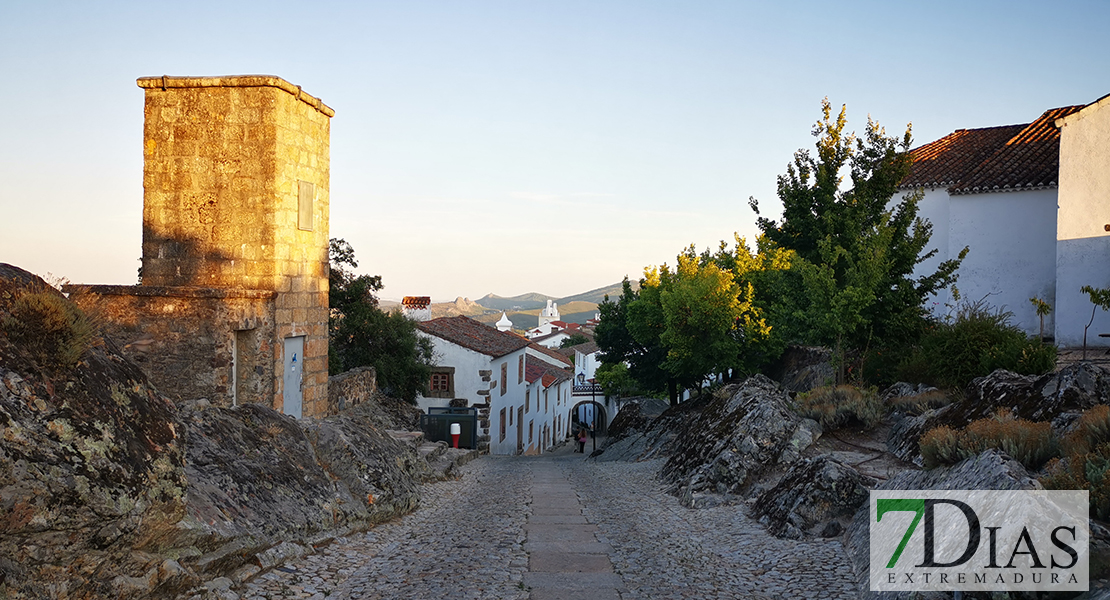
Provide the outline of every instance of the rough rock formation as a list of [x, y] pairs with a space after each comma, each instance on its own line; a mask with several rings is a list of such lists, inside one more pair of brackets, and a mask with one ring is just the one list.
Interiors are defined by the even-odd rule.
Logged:
[[[56, 367], [40, 363], [0, 331], [0, 515], [0, 570], [6, 582], [0, 589], [12, 598], [87, 598], [116, 596], [110, 582], [117, 573], [157, 570], [163, 560], [141, 553], [152, 544], [150, 521], [179, 519], [183, 515], [186, 483], [182, 431], [172, 404], [153, 389], [137, 366], [121, 358], [108, 341], [86, 350], [75, 367]], [[0, 265], [0, 319], [8, 318], [15, 299], [27, 291], [52, 294], [54, 290], [33, 275], [8, 265]], [[155, 585], [180, 580], [175, 565], [167, 564]]]
[[835, 380], [835, 372], [831, 363], [832, 351], [823, 347], [789, 346], [779, 360], [770, 369], [770, 376], [777, 381], [781, 382], [782, 387], [788, 391], [798, 393], [806, 392], [821, 386], [827, 385]]
[[897, 422], [892, 430], [888, 445], [892, 453], [904, 460], [922, 464], [918, 442], [921, 435], [942, 424], [958, 429], [977, 419], [988, 417], [1000, 409], [1009, 410], [1018, 417], [1034, 421], [1053, 420], [1057, 426], [1065, 425], [1085, 409], [1110, 402], [1110, 373], [1098, 366], [1087, 363], [1076, 363], [1057, 372], [1038, 377], [1019, 375], [1002, 369], [972, 381], [963, 400], [933, 411]]
[[[875, 489], [908, 490], [1018, 490], [1041, 489], [1040, 485], [1021, 464], [1000, 451], [991, 449], [950, 467], [933, 469], [929, 471], [905, 471], [878, 485]], [[866, 501], [853, 518], [844, 539], [844, 543], [857, 578], [861, 597], [871, 599], [911, 598], [911, 593], [882, 593], [870, 592], [868, 579], [870, 566], [869, 513]]]
[[778, 466], [786, 466], [800, 459], [802, 450], [810, 446], [821, 433], [817, 422], [799, 417], [790, 407], [790, 398], [775, 382], [763, 375], [755, 375], [739, 386], [728, 386], [722, 393], [711, 398], [699, 412], [681, 425], [670, 444], [671, 455], [662, 470], [661, 476], [670, 481], [682, 504], [694, 507], [716, 504], [721, 500], [704, 494], [709, 493], [732, 495], [746, 493], [749, 487]]
[[[98, 340], [71, 366], [50, 365], [18, 344], [0, 326], [0, 515], [0, 598], [171, 598], [203, 581], [223, 577], [235, 582], [310, 550], [311, 545], [411, 510], [419, 501], [418, 481], [429, 478], [428, 467], [413, 444], [398, 441], [382, 427], [397, 424], [377, 402], [366, 401], [334, 418], [298, 421], [264, 406], [248, 404], [233, 408], [210, 407], [202, 400], [180, 410], [151, 386], [142, 371], [120, 354], [110, 340]], [[0, 264], [0, 324], [11, 317], [15, 300], [30, 291], [51, 296], [47, 308], [68, 302], [32, 274]]]
[[860, 506], [867, 503], [869, 489], [877, 482], [825, 454], [793, 464], [775, 485], [758, 496], [754, 503], [752, 512], [773, 535], [794, 539], [809, 536], [835, 537], [839, 535]]

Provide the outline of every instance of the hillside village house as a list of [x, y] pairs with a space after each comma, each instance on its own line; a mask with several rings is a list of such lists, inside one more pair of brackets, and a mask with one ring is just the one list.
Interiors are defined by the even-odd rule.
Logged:
[[[956, 257], [965, 246], [970, 250], [960, 269], [956, 286], [964, 300], [981, 300], [1013, 312], [1013, 323], [1032, 335], [1039, 331], [1039, 320], [1029, 299], [1036, 296], [1055, 307], [1045, 323], [1046, 335], [1054, 335], [1056, 344], [1068, 347], [1080, 346], [1092, 307], [1081, 286], [1110, 287], [1110, 95], [1091, 104], [1050, 109], [1032, 123], [974, 129], [962, 129], [912, 151], [912, 172], [902, 185], [903, 191], [924, 190], [919, 216], [934, 224], [930, 248], [937, 248], [937, 255], [918, 266], [918, 274], [932, 272], [941, 261]], [[1110, 340], [1094, 335], [1110, 331], [1110, 315], [1098, 310], [1087, 341], [1088, 345], [1106, 345]], [[953, 300], [947, 291], [930, 308], [938, 315], [946, 314]]]
[[418, 406], [426, 412], [431, 407], [472, 407], [480, 409], [479, 440], [488, 439], [491, 454], [516, 454], [518, 450], [518, 439], [496, 434], [491, 436], [491, 432], [509, 431], [508, 417], [523, 409], [527, 384], [525, 380], [525, 350], [529, 343], [526, 339], [511, 333], [501, 331], [464, 316], [440, 318], [418, 323], [418, 330], [432, 341], [435, 353], [435, 366], [432, 371], [428, 394], [417, 398]]
[[502, 436], [511, 437], [515, 434], [518, 441], [518, 446], [523, 454], [538, 454], [546, 451], [565, 438], [570, 408], [571, 373], [529, 354], [526, 357], [525, 378], [528, 383], [525, 394], [525, 402], [516, 415], [517, 430], [501, 431]]

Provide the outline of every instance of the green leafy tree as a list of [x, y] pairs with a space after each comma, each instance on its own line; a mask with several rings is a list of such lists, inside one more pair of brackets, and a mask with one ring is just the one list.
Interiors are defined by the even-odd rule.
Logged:
[[345, 240], [332, 238], [329, 245], [330, 270], [329, 309], [329, 371], [334, 374], [362, 366], [374, 366], [378, 385], [387, 394], [414, 403], [418, 394], [426, 392], [433, 358], [433, 348], [430, 340], [418, 335], [415, 322], [408, 319], [398, 312], [387, 313], [379, 308], [376, 293], [383, 288], [380, 276], [356, 275], [350, 270], [358, 267], [353, 248]]
[[663, 325], [657, 290], [648, 291], [647, 298], [641, 302], [641, 291], [634, 291], [627, 277], [623, 281], [621, 295], [614, 301], [607, 296], [599, 306], [600, 322], [595, 329], [595, 340], [599, 347], [602, 364], [614, 365], [627, 362], [629, 376], [637, 382], [638, 389], [645, 393], [657, 393], [667, 391], [673, 402], [677, 401], [677, 383], [662, 367], [667, 352], [659, 340]]
[[1044, 318], [1052, 312], [1052, 307], [1050, 304], [1036, 296], [1030, 298], [1030, 300], [1040, 321], [1039, 339], [1043, 341], [1044, 339]]
[[1081, 287], [1081, 292], [1087, 294], [1090, 300], [1093, 305], [1091, 317], [1088, 324], [1084, 327], [1083, 346], [1083, 360], [1086, 360], [1087, 341], [1087, 333], [1089, 328], [1093, 323], [1097, 309], [1110, 310], [1110, 288], [1097, 288], [1087, 285]]
[[560, 342], [560, 348], [565, 348], [589, 342], [589, 339], [581, 333], [574, 333]]
[[[783, 205], [783, 217], [778, 221], [760, 217], [757, 224], [770, 242], [797, 253], [796, 267], [779, 286], [796, 292], [772, 313], [779, 318], [802, 319], [795, 341], [864, 349], [870, 344], [905, 344], [918, 338], [926, 323], [923, 305], [926, 298], [954, 282], [956, 271], [967, 250], [940, 264], [935, 272], [915, 278], [914, 267], [935, 254], [936, 250], [925, 251], [931, 235], [931, 224], [917, 217], [920, 191], [897, 198], [899, 184], [909, 173], [911, 132], [908, 126], [903, 138], [888, 137], [880, 126], [869, 118], [863, 137], [846, 132], [846, 108], [834, 119], [827, 98], [822, 104], [823, 118], [815, 125], [816, 155], [800, 149], [784, 175], [778, 177], [778, 195]], [[753, 197], [749, 204], [759, 214], [759, 204]], [[851, 178], [845, 187], [844, 172]]]
[[607, 396], [628, 396], [637, 389], [637, 383], [631, 376], [626, 363], [603, 363], [595, 370], [595, 379]]

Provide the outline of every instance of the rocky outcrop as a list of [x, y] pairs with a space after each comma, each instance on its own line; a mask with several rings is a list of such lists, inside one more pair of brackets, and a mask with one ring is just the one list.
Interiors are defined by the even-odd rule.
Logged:
[[[1021, 464], [998, 450], [988, 450], [975, 457], [967, 459], [953, 466], [925, 471], [905, 471], [874, 487], [880, 490], [1017, 490], [1040, 489], [1040, 485]], [[870, 566], [869, 513], [868, 507], [865, 502], [852, 519], [844, 539], [844, 544], [856, 575], [860, 593], [862, 598], [910, 598], [910, 593], [899, 594], [870, 592], [868, 579]]]
[[1089, 363], [1076, 363], [1057, 372], [1038, 377], [1019, 375], [1002, 369], [972, 381], [963, 400], [919, 416], [905, 419], [895, 424], [888, 445], [891, 452], [903, 460], [922, 464], [918, 442], [920, 436], [933, 428], [943, 425], [959, 429], [974, 420], [988, 417], [999, 410], [1006, 410], [1021, 418], [1033, 421], [1052, 420], [1057, 427], [1064, 426], [1084, 410], [1110, 401], [1110, 371]]
[[840, 535], [856, 511], [868, 501], [868, 489], [875, 485], [876, 481], [860, 474], [854, 469], [824, 454], [794, 463], [775, 485], [758, 496], [753, 505], [752, 513], [775, 536], [794, 539], [810, 536], [833, 537]]
[[721, 500], [704, 494], [720, 494], [731, 496], [744, 493], [764, 475], [779, 467], [785, 467], [801, 458], [801, 452], [815, 441], [821, 431], [816, 422], [799, 417], [790, 407], [790, 398], [775, 382], [762, 375], [756, 375], [738, 386], [729, 386], [709, 400], [698, 413], [681, 425], [670, 444], [671, 455], [662, 470], [661, 476], [669, 481], [682, 503], [688, 506], [705, 506], [717, 503]]
[[835, 372], [831, 363], [832, 354], [830, 349], [822, 347], [790, 346], [770, 369], [770, 374], [773, 379], [780, 382], [783, 388], [790, 392], [803, 393], [822, 386], [828, 385], [835, 380]]
[[[101, 339], [83, 350], [75, 364], [48, 364], [16, 343], [0, 328], [0, 561], [0, 598], [170, 598], [203, 582], [235, 582], [311, 550], [312, 545], [411, 510], [419, 503], [418, 481], [429, 478], [428, 467], [412, 444], [397, 440], [385, 430], [398, 422], [382, 404], [370, 400], [329, 419], [299, 421], [257, 404], [217, 409], [200, 400], [180, 410], [152, 387], [141, 370], [118, 352], [111, 340]], [[31, 274], [0, 264], [0, 320], [10, 317], [14, 300], [30, 291], [50, 296], [45, 310], [67, 301]]]
[[[0, 575], [6, 582], [0, 589], [12, 598], [84, 598], [117, 597], [111, 582], [117, 574], [156, 572], [152, 587], [190, 582], [172, 561], [135, 552], [151, 545], [150, 522], [179, 519], [184, 513], [186, 486], [182, 430], [173, 405], [149, 385], [144, 374], [104, 340], [82, 354], [75, 367], [58, 367], [43, 363], [14, 343], [0, 330], [0, 558]], [[53, 294], [41, 279], [5, 264], [0, 271], [0, 319], [9, 318], [13, 301], [24, 291]]]

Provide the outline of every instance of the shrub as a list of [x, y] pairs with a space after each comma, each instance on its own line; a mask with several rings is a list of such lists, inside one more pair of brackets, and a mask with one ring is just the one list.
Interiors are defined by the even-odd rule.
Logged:
[[946, 464], [953, 464], [960, 460], [958, 452], [958, 432], [947, 426], [940, 426], [929, 431], [920, 438], [919, 445], [925, 468], [930, 469]]
[[853, 422], [872, 427], [880, 421], [883, 415], [882, 405], [875, 389], [862, 390], [848, 385], [820, 387], [798, 396], [796, 400], [796, 410], [801, 415], [818, 421], [825, 430], [833, 430]]
[[1098, 405], [1084, 412], [1077, 420], [1074, 429], [1063, 441], [1064, 450], [1067, 455], [1081, 455], [1086, 454], [1101, 444], [1110, 442], [1110, 406], [1104, 405]]
[[941, 426], [924, 434], [919, 442], [926, 468], [931, 468], [944, 464], [951, 464], [976, 455], [990, 448], [1002, 450], [1031, 470], [1038, 470], [1051, 459], [1059, 455], [1059, 444], [1049, 422], [1035, 422], [1016, 418], [1008, 412], [1001, 412], [993, 416], [973, 421], [960, 431]]
[[1090, 491], [1090, 515], [1101, 520], [1110, 520], [1110, 476], [1106, 475], [1110, 467], [1110, 443], [1102, 443], [1089, 453], [1071, 455], [1062, 460], [1055, 460], [1046, 465], [1046, 474], [1038, 480], [1047, 489], [1063, 489], [1086, 490]]
[[888, 401], [888, 405], [891, 410], [909, 414], [914, 416], [922, 414], [927, 411], [945, 406], [951, 403], [952, 401], [947, 394], [939, 390], [932, 390], [923, 393], [909, 396], [900, 396], [892, 398]]
[[0, 322], [0, 327], [13, 343], [25, 349], [43, 366], [58, 367], [70, 367], [76, 364], [96, 340], [96, 329], [92, 321], [72, 303], [54, 292], [27, 292], [12, 303], [9, 315]]
[[1067, 489], [1088, 490], [1090, 494], [1090, 516], [1103, 520], [1110, 520], [1110, 477], [1107, 473], [1110, 468], [1110, 406], [1100, 405], [1085, 411], [1077, 421], [1074, 429], [1063, 441], [1066, 458], [1052, 461], [1046, 467], [1046, 473], [1040, 480], [1045, 489]]
[[929, 383], [940, 387], [963, 388], [974, 378], [986, 375], [999, 368], [1023, 374], [1042, 374], [1055, 368], [1056, 348], [1028, 338], [1021, 330], [1009, 323], [1013, 313], [991, 307], [982, 301], [961, 304], [954, 319], [937, 323], [924, 334], [918, 347], [900, 364], [899, 375], [902, 380]]

